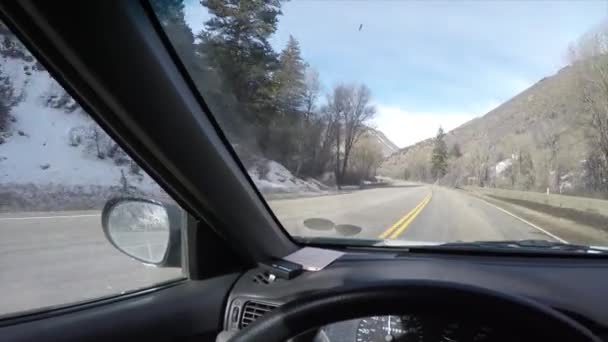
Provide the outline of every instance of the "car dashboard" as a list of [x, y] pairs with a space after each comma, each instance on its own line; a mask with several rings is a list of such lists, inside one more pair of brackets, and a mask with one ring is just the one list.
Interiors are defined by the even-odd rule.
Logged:
[[[471, 256], [461, 255], [359, 252], [347, 254], [323, 270], [314, 272], [305, 272], [292, 280], [274, 279], [263, 270], [257, 268], [245, 272], [234, 285], [227, 302], [224, 320], [224, 331], [233, 333], [245, 327], [282, 304], [318, 291], [341, 286], [407, 279], [447, 281], [486, 288], [505, 293], [524, 296], [550, 306], [580, 322], [604, 340], [608, 340], [608, 298], [604, 285], [608, 283], [608, 260], [597, 258], [558, 258], [510, 256]], [[491, 324], [467, 321], [464, 317], [444, 317], [440, 309], [436, 314], [424, 316], [412, 316], [405, 307], [402, 313], [390, 315], [386, 314], [333, 323], [306, 334], [295, 341], [369, 342], [382, 341], [484, 341], [523, 340], [523, 336], [510, 336], [508, 331], [501, 331]], [[492, 317], [498, 321], [502, 317]]]

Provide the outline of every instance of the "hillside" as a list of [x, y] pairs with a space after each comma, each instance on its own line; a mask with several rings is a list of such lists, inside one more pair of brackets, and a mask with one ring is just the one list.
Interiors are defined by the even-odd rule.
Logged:
[[0, 26], [0, 81], [0, 104], [0, 177], [0, 211], [11, 210], [43, 210], [99, 208], [110, 197], [120, 193], [145, 195], [153, 197], [165, 197], [160, 187], [137, 166], [96, 124], [74, 101], [6, 28]]
[[366, 138], [370, 139], [375, 144], [379, 147], [384, 157], [387, 157], [398, 151], [399, 151], [399, 147], [389, 139], [385, 135], [384, 133], [376, 129], [370, 128], [366, 133]]
[[[552, 178], [558, 177], [559, 191], [563, 191], [576, 186], [576, 175], [581, 173], [581, 164], [587, 156], [590, 146], [590, 142], [586, 135], [591, 118], [589, 113], [584, 110], [584, 104], [576, 88], [576, 75], [573, 67], [565, 67], [556, 74], [545, 78], [483, 116], [472, 120], [447, 133], [446, 142], [449, 148], [458, 143], [462, 154], [460, 158], [451, 157], [451, 174], [445, 177], [453, 183], [479, 182], [477, 169], [483, 163], [488, 171], [488, 181], [498, 186], [507, 181], [505, 172], [523, 151], [531, 156], [534, 167], [535, 189], [539, 190], [554, 186]], [[427, 177], [430, 157], [433, 146], [433, 139], [428, 139], [402, 149], [385, 160], [379, 170], [379, 174], [395, 177], [407, 176], [420, 179]]]

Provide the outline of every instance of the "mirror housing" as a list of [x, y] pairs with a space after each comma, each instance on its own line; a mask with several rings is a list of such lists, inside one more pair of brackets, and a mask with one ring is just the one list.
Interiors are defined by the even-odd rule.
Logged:
[[[182, 238], [182, 228], [186, 221], [185, 212], [176, 205], [163, 203], [149, 199], [133, 197], [117, 197], [109, 200], [104, 206], [101, 217], [104, 234], [109, 242], [122, 253], [145, 264], [161, 267], [182, 267], [182, 260], [181, 242]], [[147, 256], [134, 250], [145, 246]], [[152, 236], [155, 241], [150, 243]]]

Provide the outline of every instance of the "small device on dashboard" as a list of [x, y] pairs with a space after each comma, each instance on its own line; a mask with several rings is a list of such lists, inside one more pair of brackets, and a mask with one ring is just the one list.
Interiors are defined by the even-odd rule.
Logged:
[[302, 273], [303, 269], [302, 265], [288, 261], [280, 259], [274, 259], [267, 261], [258, 263], [259, 267], [280, 279], [284, 279], [288, 280], [293, 278], [297, 276]]

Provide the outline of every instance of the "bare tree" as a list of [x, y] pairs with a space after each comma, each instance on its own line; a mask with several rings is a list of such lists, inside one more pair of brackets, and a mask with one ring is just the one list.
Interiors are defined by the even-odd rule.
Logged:
[[450, 186], [455, 187], [461, 186], [466, 184], [466, 178], [468, 175], [466, 167], [466, 162], [467, 162], [466, 158], [459, 158], [450, 163], [448, 171], [446, 175], [441, 180], [442, 184]]
[[99, 130], [97, 127], [93, 127], [93, 137], [95, 145], [96, 150], [96, 154], [99, 159], [104, 159], [105, 155], [102, 151], [101, 144], [102, 136], [101, 138]]
[[303, 99], [305, 117], [309, 118], [313, 115], [318, 99], [321, 89], [319, 78], [319, 73], [314, 69], [308, 68], [305, 75], [305, 89]]
[[412, 179], [424, 182], [430, 180], [430, 166], [428, 162], [428, 152], [424, 149], [419, 149], [411, 152], [409, 159], [408, 168], [410, 172]]
[[[482, 187], [487, 186], [490, 179], [489, 166], [490, 168], [490, 158], [491, 154], [490, 149], [488, 143], [481, 143], [474, 147], [469, 156], [468, 171], [474, 178], [477, 185]], [[481, 141], [487, 141], [485, 138]]]
[[360, 139], [355, 145], [352, 153], [351, 171], [357, 178], [364, 179], [370, 179], [376, 174], [376, 170], [379, 166], [383, 158], [383, 155], [380, 146], [371, 139]]
[[343, 178], [348, 168], [348, 162], [353, 148], [363, 133], [367, 128], [364, 124], [375, 116], [376, 111], [375, 107], [370, 105], [371, 95], [370, 89], [366, 85], [361, 85], [353, 90], [352, 97], [353, 106], [351, 112], [344, 112], [344, 153], [341, 178]]
[[325, 134], [331, 134], [334, 139], [335, 155], [335, 160], [334, 171], [336, 184], [340, 189], [341, 181], [341, 173], [340, 169], [341, 165], [341, 153], [343, 142], [342, 140], [343, 120], [344, 113], [350, 111], [351, 102], [350, 101], [351, 96], [350, 92], [350, 88], [340, 85], [334, 88], [332, 93], [327, 97], [327, 104], [325, 108], [326, 116], [328, 120], [328, 128], [330, 131]]
[[373, 118], [376, 112], [375, 107], [370, 105], [371, 96], [371, 92], [367, 86], [363, 85], [358, 86], [352, 85], [339, 85], [334, 88], [332, 92], [328, 97], [326, 109], [331, 123], [332, 132], [335, 143], [335, 176], [338, 187], [340, 187], [347, 170], [350, 155], [355, 144], [366, 129], [365, 122]]
[[[605, 169], [608, 167], [608, 47], [608, 22], [604, 22], [601, 27], [581, 37], [577, 44], [570, 47], [569, 54], [570, 61], [577, 75], [577, 82], [576, 87], [579, 91], [585, 110], [591, 114], [588, 127], [593, 141], [593, 149], [597, 149], [599, 154], [592, 151], [593, 166]], [[600, 175], [592, 172], [587, 176]], [[600, 167], [598, 163], [605, 164]], [[597, 180], [604, 183], [604, 180]]]
[[567, 131], [565, 130], [560, 131], [554, 117], [550, 115], [542, 120], [538, 128], [534, 132], [534, 140], [536, 141], [536, 145], [542, 150], [546, 151], [544, 164], [548, 167], [544, 176], [547, 180], [547, 184], [552, 192], [559, 192], [562, 171], [560, 166], [560, 136]]
[[327, 171], [328, 165], [331, 161], [332, 155], [332, 149], [334, 142], [337, 129], [336, 128], [338, 124], [336, 116], [335, 117], [326, 105], [320, 112], [320, 120], [322, 128], [319, 151], [316, 156], [314, 164], [316, 173], [319, 174]]
[[586, 157], [586, 159], [583, 165], [583, 186], [588, 193], [598, 193], [596, 192], [604, 193], [608, 192], [608, 185], [605, 180], [608, 179], [608, 171], [606, 167], [606, 161], [601, 153], [592, 150]]

